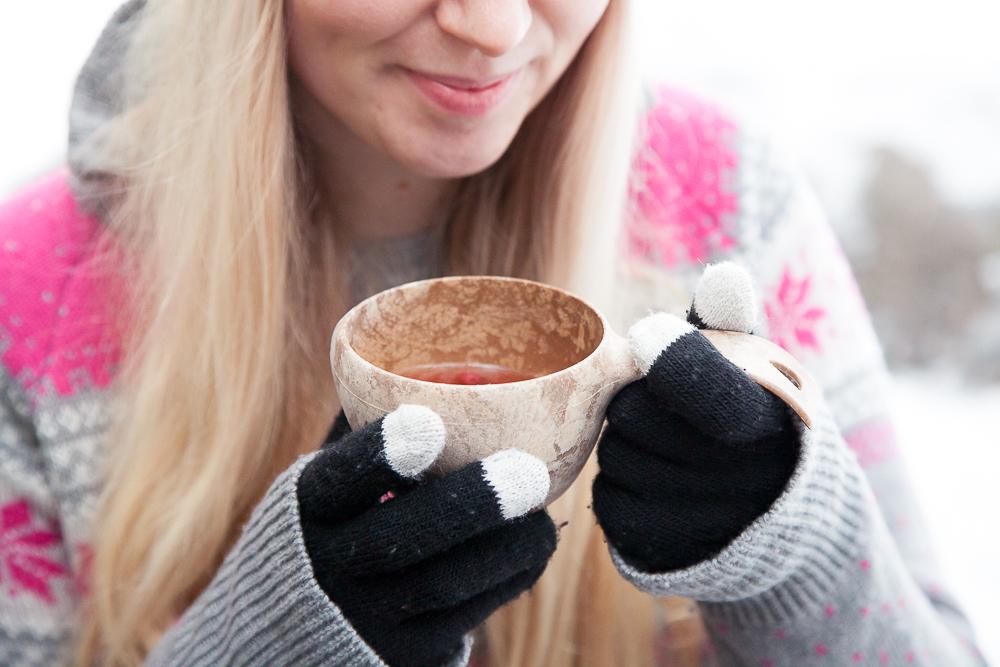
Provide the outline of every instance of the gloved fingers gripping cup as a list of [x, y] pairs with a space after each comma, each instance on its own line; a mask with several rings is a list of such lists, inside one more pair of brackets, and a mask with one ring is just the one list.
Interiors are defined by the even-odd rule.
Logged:
[[298, 494], [304, 539], [317, 582], [364, 640], [392, 667], [418, 667], [445, 664], [462, 649], [465, 636], [498, 608], [532, 586], [541, 575], [556, 546], [556, 528], [541, 506], [549, 490], [549, 475], [543, 461], [518, 450], [506, 449], [448, 474], [432, 478], [425, 474], [442, 450], [446, 433], [439, 415], [424, 406], [405, 405], [354, 432], [340, 413], [321, 452], [306, 466], [299, 479]]
[[[621, 556], [640, 570], [656, 573], [686, 568], [716, 555], [777, 500], [798, 462], [801, 421], [785, 401], [720, 352], [708, 336], [724, 330], [747, 339], [757, 318], [754, 291], [749, 275], [734, 263], [709, 266], [700, 280], [687, 319], [660, 312], [642, 319], [628, 330], [631, 351], [644, 376], [626, 386], [611, 400], [607, 412], [608, 424], [597, 445], [599, 470], [593, 484], [593, 510], [608, 540]], [[747, 348], [749, 364], [761, 369], [771, 361], [752, 358], [754, 348]], [[812, 389], [812, 380], [795, 362], [796, 378]]]

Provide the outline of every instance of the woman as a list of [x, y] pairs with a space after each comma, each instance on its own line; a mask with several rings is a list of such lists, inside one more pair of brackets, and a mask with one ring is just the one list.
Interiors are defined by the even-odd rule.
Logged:
[[[980, 664], [967, 623], [938, 581], [891, 439], [881, 356], [845, 262], [805, 186], [766, 148], [716, 109], [673, 90], [656, 90], [637, 119], [628, 68], [625, 0], [486, 2], [435, 0], [162, 1], [129, 3], [116, 14], [81, 74], [71, 114], [70, 171], [49, 175], [0, 210], [3, 401], [0, 490], [4, 536], [0, 628], [3, 664], [344, 664], [635, 665]], [[684, 312], [704, 262], [727, 258], [751, 267], [770, 337], [796, 354], [822, 382], [831, 414], [809, 432], [708, 347], [690, 324], [667, 314], [644, 320], [630, 334], [647, 375], [614, 398], [597, 454], [562, 499], [542, 510], [547, 477], [539, 461], [509, 450], [441, 479], [422, 479], [445, 437], [440, 419], [426, 408], [407, 406], [353, 433], [341, 418], [325, 359], [332, 325], [351, 304], [385, 286], [442, 273], [496, 273], [547, 280], [587, 295], [624, 327], [649, 309]], [[700, 285], [689, 318], [699, 326], [747, 328], [755, 323], [745, 275], [724, 266]]]

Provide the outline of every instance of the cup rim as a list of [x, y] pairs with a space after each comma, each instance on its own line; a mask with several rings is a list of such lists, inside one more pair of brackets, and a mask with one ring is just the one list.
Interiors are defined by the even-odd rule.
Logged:
[[[521, 387], [528, 383], [544, 381], [565, 374], [588, 361], [607, 345], [613, 333], [605, 316], [587, 300], [562, 288], [538, 281], [515, 277], [473, 274], [424, 279], [401, 284], [370, 296], [357, 304], [345, 313], [336, 324], [331, 338], [330, 355], [331, 368], [336, 380], [345, 385], [344, 379], [339, 376], [333, 362], [335, 345], [338, 337], [344, 337], [343, 352], [361, 361], [366, 366], [378, 372], [418, 386], [429, 385], [454, 387], [477, 392], [488, 392], [502, 391], [514, 386]], [[526, 283], [555, 291], [566, 297], [576, 300], [596, 315], [602, 327], [602, 337], [597, 346], [583, 358], [555, 372], [527, 379], [501, 383], [467, 385], [435, 382], [417, 379], [391, 372], [369, 361], [358, 353], [347, 337], [346, 328], [361, 308], [377, 297], [391, 291], [414, 288], [429, 283], [455, 282], [472, 279]]]

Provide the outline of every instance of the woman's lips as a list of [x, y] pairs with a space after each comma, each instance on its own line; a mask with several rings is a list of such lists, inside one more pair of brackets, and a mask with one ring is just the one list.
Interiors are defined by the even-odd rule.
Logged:
[[431, 101], [450, 113], [471, 117], [484, 115], [494, 108], [503, 100], [513, 81], [517, 77], [521, 70], [497, 77], [478, 80], [432, 74], [406, 69], [407, 74], [421, 92]]

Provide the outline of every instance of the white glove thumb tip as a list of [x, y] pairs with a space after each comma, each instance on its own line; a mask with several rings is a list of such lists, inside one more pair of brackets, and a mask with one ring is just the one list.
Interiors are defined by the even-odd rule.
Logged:
[[483, 476], [494, 491], [503, 517], [507, 520], [522, 516], [542, 505], [550, 490], [550, 477], [545, 463], [537, 457], [516, 449], [506, 449], [492, 454], [482, 460]]
[[756, 325], [758, 314], [758, 306], [753, 281], [747, 270], [734, 262], [727, 261], [707, 266], [697, 284], [694, 295], [693, 308], [698, 318], [709, 329], [751, 333]]

